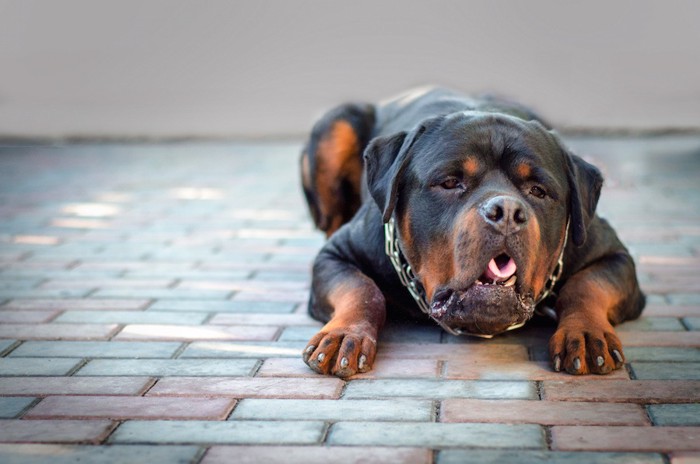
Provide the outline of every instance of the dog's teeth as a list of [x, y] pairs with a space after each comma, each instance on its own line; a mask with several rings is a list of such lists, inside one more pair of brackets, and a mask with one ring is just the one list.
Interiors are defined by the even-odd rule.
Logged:
[[517, 279], [517, 278], [514, 274], [512, 277], [502, 283], [502, 285], [506, 287], [510, 287], [514, 285]]
[[482, 283], [481, 281], [477, 279], [475, 283], [477, 284], [475, 285], [483, 285], [483, 281]]

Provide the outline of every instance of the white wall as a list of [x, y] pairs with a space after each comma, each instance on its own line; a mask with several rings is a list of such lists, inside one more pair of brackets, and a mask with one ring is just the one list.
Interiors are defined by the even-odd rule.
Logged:
[[74, 0], [0, 0], [0, 136], [245, 136], [298, 134], [307, 130], [317, 114], [344, 99], [377, 100], [418, 84], [436, 83], [468, 91], [497, 91], [531, 104], [558, 125], [594, 128], [700, 127], [700, 1], [498, 1], [410, 1], [355, 0], [342, 2], [280, 0], [276, 1]]

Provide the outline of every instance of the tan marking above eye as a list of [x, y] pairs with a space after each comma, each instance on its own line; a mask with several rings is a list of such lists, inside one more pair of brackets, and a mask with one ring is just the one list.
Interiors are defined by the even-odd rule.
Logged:
[[469, 157], [465, 159], [463, 163], [463, 167], [465, 171], [468, 176], [473, 176], [478, 173], [480, 168], [480, 164], [477, 158], [473, 156], [469, 156]]
[[531, 176], [532, 170], [531, 166], [525, 163], [520, 163], [516, 166], [515, 171], [516, 169], [516, 174], [522, 179], [526, 179], [530, 177]]

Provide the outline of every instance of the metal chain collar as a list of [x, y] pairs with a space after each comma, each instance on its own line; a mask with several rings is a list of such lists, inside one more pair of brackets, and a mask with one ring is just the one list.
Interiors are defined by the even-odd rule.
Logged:
[[[453, 335], [468, 335], [483, 338], [492, 338], [495, 334], [480, 334], [467, 332], [460, 329], [451, 328], [432, 316], [430, 307], [425, 296], [425, 290], [401, 251], [398, 240], [394, 218], [393, 217], [384, 225], [385, 245], [385, 251], [401, 282], [407, 289], [417, 304], [421, 311], [430, 317], [447, 332]], [[554, 294], [553, 290], [563, 271], [563, 259], [568, 237], [569, 225], [569, 220], [567, 220], [564, 242], [555, 267], [547, 281], [542, 293], [535, 302], [535, 306], [550, 296]], [[535, 311], [541, 314], [556, 319], [557, 315], [552, 308], [546, 307]], [[509, 331], [522, 327], [526, 322], [510, 325], [505, 331]]]

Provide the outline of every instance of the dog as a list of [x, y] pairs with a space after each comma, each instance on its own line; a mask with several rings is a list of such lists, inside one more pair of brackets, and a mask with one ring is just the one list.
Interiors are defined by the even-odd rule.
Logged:
[[646, 302], [640, 290], [633, 259], [608, 222], [595, 214], [603, 182], [601, 171], [570, 151], [546, 121], [524, 106], [496, 97], [471, 98], [445, 89], [431, 88], [413, 91], [377, 105], [350, 103], [331, 109], [314, 126], [300, 159], [303, 191], [315, 225], [329, 237], [314, 261], [309, 310], [311, 316], [326, 323], [303, 350], [303, 360], [316, 372], [344, 378], [371, 370], [375, 358], [378, 335], [387, 317], [432, 319], [447, 332], [487, 338], [522, 326], [539, 310], [557, 318], [557, 327], [548, 345], [553, 369], [574, 374], [606, 374], [624, 365], [624, 353], [613, 325], [638, 317]]

